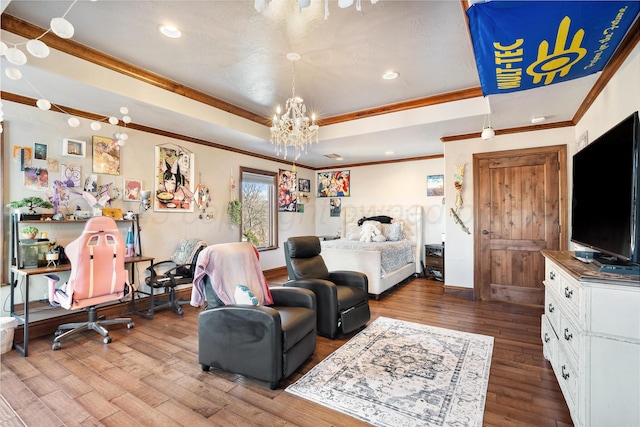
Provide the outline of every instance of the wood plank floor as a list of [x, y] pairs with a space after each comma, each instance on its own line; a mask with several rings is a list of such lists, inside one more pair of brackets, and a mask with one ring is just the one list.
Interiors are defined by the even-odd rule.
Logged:
[[[316, 353], [292, 377], [281, 383], [279, 390], [270, 390], [266, 383], [213, 369], [207, 373], [201, 371], [197, 357], [197, 317], [200, 309], [185, 305], [183, 318], [168, 310], [158, 311], [153, 321], [134, 316], [135, 328], [130, 330], [123, 326], [112, 326], [113, 343], [105, 345], [98, 334], [87, 333], [63, 344], [61, 350], [51, 351], [52, 336], [31, 339], [29, 357], [23, 359], [15, 350], [2, 355], [0, 394], [0, 426], [78, 426], [82, 425], [129, 426], [304, 426], [314, 427], [367, 425], [350, 417], [284, 392], [285, 388], [346, 342], [353, 334], [333, 341], [318, 336]], [[572, 426], [569, 412], [549, 363], [543, 359], [540, 335], [541, 309], [502, 303], [468, 301], [444, 295], [440, 282], [417, 278], [405, 282], [379, 301], [371, 300], [372, 319], [382, 316], [469, 332], [494, 336], [495, 340], [484, 417], [484, 426]]]

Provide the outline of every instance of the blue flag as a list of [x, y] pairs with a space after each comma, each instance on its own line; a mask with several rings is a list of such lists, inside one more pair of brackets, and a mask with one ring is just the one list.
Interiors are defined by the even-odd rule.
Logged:
[[467, 11], [475, 56], [482, 89], [484, 95], [512, 92], [545, 86], [582, 77], [601, 71], [607, 63], [640, 13], [640, 1], [521, 1], [495, 0], [482, 3], [475, 3]]

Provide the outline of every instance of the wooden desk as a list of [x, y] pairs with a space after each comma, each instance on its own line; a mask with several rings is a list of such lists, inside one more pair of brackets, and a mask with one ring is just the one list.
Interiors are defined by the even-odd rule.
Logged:
[[[31, 276], [49, 274], [71, 270], [71, 264], [68, 263], [55, 266], [32, 268], [18, 268], [14, 266], [11, 267], [12, 278], [11, 282], [10, 303], [10, 312], [11, 316], [17, 319], [19, 323], [23, 325], [23, 339], [22, 346], [14, 343], [14, 348], [21, 354], [26, 357], [28, 353], [29, 308], [29, 284]], [[23, 277], [25, 281], [24, 306], [23, 314], [21, 315], [15, 311], [15, 290], [17, 283], [19, 277]], [[140, 262], [149, 262], [152, 267], [154, 258], [143, 256], [125, 257], [125, 265], [129, 268], [130, 278], [130, 284], [132, 287], [135, 282], [134, 270], [133, 265]]]

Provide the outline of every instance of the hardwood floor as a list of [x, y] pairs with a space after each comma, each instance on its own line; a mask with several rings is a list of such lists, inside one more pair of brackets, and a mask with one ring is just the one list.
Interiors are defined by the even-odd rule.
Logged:
[[[152, 321], [134, 315], [135, 328], [130, 330], [123, 326], [113, 326], [110, 331], [114, 341], [106, 346], [98, 334], [87, 333], [63, 344], [61, 350], [51, 351], [52, 336], [31, 339], [29, 357], [23, 358], [15, 350], [2, 355], [0, 399], [0, 426], [74, 426], [78, 425], [133, 426], [307, 426], [311, 427], [368, 425], [350, 417], [284, 392], [285, 388], [342, 345], [355, 333], [333, 341], [318, 336], [316, 353], [298, 371], [276, 390], [270, 390], [266, 383], [213, 369], [207, 373], [201, 371], [197, 357], [197, 317], [200, 309], [186, 305], [183, 318], [168, 310], [158, 311]], [[484, 426], [572, 426], [569, 413], [549, 363], [543, 359], [540, 335], [540, 308], [499, 303], [470, 301], [444, 295], [440, 282], [417, 278], [401, 285], [379, 301], [370, 300], [372, 319], [382, 316], [486, 335], [495, 337], [484, 419]]]

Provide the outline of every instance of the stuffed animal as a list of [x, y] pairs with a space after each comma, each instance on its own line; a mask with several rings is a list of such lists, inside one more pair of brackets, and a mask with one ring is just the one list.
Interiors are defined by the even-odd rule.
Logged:
[[386, 241], [386, 239], [374, 222], [366, 221], [361, 225], [361, 236], [360, 241], [367, 242], [381, 242]]

